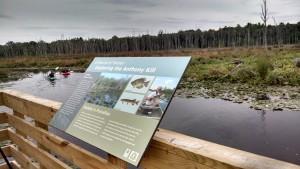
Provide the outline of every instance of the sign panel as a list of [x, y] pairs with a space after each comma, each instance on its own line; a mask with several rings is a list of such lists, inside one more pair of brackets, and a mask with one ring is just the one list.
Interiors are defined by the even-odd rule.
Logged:
[[191, 58], [192, 57], [119, 57], [115, 58], [99, 57], [94, 59], [84, 74], [83, 78], [67, 100], [58, 111], [49, 124], [54, 127], [78, 138], [119, 158], [136, 166], [138, 165], [170, 102], [178, 84]]

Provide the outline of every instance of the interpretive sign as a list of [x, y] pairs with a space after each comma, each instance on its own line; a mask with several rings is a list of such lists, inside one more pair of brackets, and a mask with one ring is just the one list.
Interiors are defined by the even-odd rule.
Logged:
[[136, 166], [138, 165], [168, 106], [179, 82], [191, 58], [190, 57], [105, 57], [96, 57], [85, 72], [83, 77], [76, 88], [67, 100], [62, 106], [50, 122], [49, 125], [54, 127], [78, 138], [119, 158]]

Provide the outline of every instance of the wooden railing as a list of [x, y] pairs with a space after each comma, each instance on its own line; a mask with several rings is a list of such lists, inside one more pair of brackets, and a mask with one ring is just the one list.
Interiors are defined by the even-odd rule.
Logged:
[[[10, 140], [13, 143], [3, 147], [2, 148], [7, 157], [12, 157], [10, 161], [12, 168], [38, 169], [43, 168], [55, 169], [70, 168], [70, 164], [73, 164], [83, 169], [108, 169], [121, 168], [123, 169], [128, 167], [127, 163], [109, 154], [107, 159], [105, 159], [93, 154], [82, 148], [67, 141], [62, 138], [47, 131], [48, 123], [61, 105], [61, 103], [36, 97], [31, 95], [11, 90], [2, 90], [0, 93], [0, 104], [10, 108], [14, 111], [12, 112], [0, 112], [0, 123], [7, 123], [12, 127], [0, 130], [0, 141]], [[188, 169], [227, 169], [236, 168], [259, 169], [300, 169], [300, 166], [250, 153], [205, 141], [163, 129], [159, 129], [156, 133], [142, 160], [140, 167], [150, 169], [154, 168], [169, 169], [183, 168]], [[64, 162], [52, 155], [55, 153], [65, 159]], [[6, 163], [1, 163], [0, 169], [7, 169], [8, 167]], [[71, 163], [66, 164], [65, 160], [69, 161]], [[28, 117], [32, 119], [28, 121]]]

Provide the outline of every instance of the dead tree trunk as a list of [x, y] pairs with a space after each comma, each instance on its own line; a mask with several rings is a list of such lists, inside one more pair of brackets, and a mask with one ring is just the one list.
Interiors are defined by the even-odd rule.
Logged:
[[267, 8], [267, 0], [263, 0], [263, 4], [261, 6], [262, 11], [261, 12], [261, 18], [264, 24], [264, 32], [263, 39], [265, 51], [265, 54], [268, 55], [267, 42], [267, 19], [268, 21], [267, 13], [268, 9]]

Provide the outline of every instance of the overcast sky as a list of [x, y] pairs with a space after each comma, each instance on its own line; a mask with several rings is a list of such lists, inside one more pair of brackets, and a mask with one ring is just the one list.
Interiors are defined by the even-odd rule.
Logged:
[[[239, 24], [243, 27], [247, 22], [256, 23], [261, 22], [260, 15], [262, 0], [0, 0], [0, 44], [2, 45], [9, 41], [19, 42], [43, 40], [49, 42], [60, 39], [65, 39], [77, 37], [90, 38], [101, 38], [108, 39], [115, 35], [119, 37], [130, 36], [136, 36], [148, 33], [156, 35], [160, 29], [168, 33], [191, 29], [200, 29], [202, 30], [215, 29], [226, 26], [235, 26]], [[270, 18], [268, 24], [273, 24], [272, 16], [276, 18], [277, 22], [292, 23], [297, 23], [300, 19], [300, 0], [267, 0]]]

